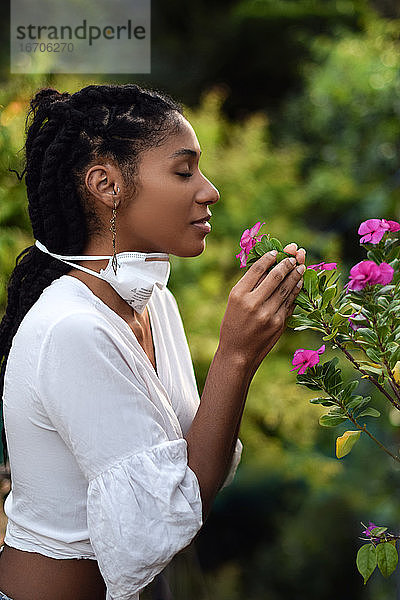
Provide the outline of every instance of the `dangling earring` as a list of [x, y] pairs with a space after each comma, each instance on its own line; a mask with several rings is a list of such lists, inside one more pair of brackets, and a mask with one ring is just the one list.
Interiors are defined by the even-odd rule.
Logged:
[[[113, 239], [112, 237], [113, 251], [112, 266], [115, 274], [116, 276], [117, 272], [118, 264], [116, 254], [116, 202], [114, 197], [114, 205], [112, 211], [112, 217], [110, 220], [111, 225], [110, 230], [112, 233]], [[116, 193], [114, 189], [112, 194], [116, 195]], [[118, 188], [117, 187], [119, 193], [119, 186]]]

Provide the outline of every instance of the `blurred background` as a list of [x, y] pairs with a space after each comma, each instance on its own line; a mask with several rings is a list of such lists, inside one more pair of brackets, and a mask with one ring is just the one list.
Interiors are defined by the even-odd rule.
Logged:
[[[293, 241], [307, 249], [307, 264], [337, 261], [344, 285], [350, 268], [365, 256], [359, 245], [358, 226], [366, 218], [400, 219], [400, 5], [398, 0], [205, 0], [194, 2], [152, 0], [152, 72], [148, 75], [10, 74], [8, 2], [2, 3], [0, 26], [0, 313], [4, 312], [7, 282], [19, 252], [33, 242], [27, 207], [25, 184], [9, 168], [22, 172], [25, 117], [30, 97], [41, 87], [50, 86], [71, 93], [91, 83], [136, 83], [166, 91], [183, 103], [202, 147], [201, 170], [220, 189], [221, 201], [213, 207], [212, 232], [207, 238], [205, 253], [196, 258], [173, 258], [169, 286], [178, 301], [192, 353], [200, 394], [218, 341], [219, 329], [230, 289], [244, 273], [235, 256], [242, 231], [260, 220], [266, 222], [260, 233], [269, 232], [286, 244]], [[323, 343], [318, 333], [287, 330], [260, 368], [251, 385], [240, 435], [245, 450], [235, 481], [218, 495], [212, 513], [191, 550], [176, 557], [169, 571], [175, 599], [202, 600], [336, 600], [338, 595], [355, 600], [392, 600], [400, 598], [400, 568], [388, 581], [376, 572], [365, 587], [355, 566], [362, 521], [387, 525], [398, 534], [400, 526], [399, 471], [381, 451], [366, 439], [341, 461], [335, 458], [334, 441], [347, 427], [324, 429], [317, 424], [322, 408], [308, 403], [315, 393], [296, 385], [291, 360], [297, 347], [316, 349]], [[391, 448], [400, 446], [399, 419], [364, 381], [362, 393], [371, 393], [383, 415], [370, 429]], [[324, 360], [334, 356], [328, 342]], [[341, 359], [344, 376], [352, 372]], [[0, 491], [7, 494], [7, 481]]]

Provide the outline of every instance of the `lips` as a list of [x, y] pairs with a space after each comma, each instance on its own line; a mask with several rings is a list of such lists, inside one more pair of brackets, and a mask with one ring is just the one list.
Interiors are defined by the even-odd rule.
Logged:
[[200, 223], [204, 222], [209, 221], [212, 215], [206, 215], [206, 216], [197, 220], [192, 222], [193, 223]]

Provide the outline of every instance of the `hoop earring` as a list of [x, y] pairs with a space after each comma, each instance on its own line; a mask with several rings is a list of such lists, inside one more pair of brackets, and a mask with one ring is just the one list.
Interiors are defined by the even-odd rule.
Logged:
[[[112, 217], [110, 220], [111, 225], [110, 230], [112, 233], [113, 255], [112, 261], [112, 265], [115, 275], [117, 274], [117, 270], [118, 264], [116, 254], [116, 202], [114, 197], [114, 205], [112, 211]], [[116, 195], [116, 193], [114, 189], [112, 194]]]

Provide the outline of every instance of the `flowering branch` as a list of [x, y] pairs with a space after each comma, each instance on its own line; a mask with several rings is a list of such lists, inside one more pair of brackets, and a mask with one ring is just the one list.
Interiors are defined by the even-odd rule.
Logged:
[[[338, 334], [336, 334], [331, 338], [337, 347], [343, 352], [346, 357], [360, 373], [372, 383], [389, 400], [393, 406], [400, 410], [400, 403], [395, 400], [375, 378], [361, 367], [360, 365], [341, 343], [338, 339]], [[332, 330], [328, 323], [322, 318], [321, 321], [322, 325], [323, 325], [328, 336], [332, 335]], [[315, 310], [318, 308], [306, 290], [304, 292], [307, 296], [310, 302]], [[365, 351], [354, 339], [353, 341], [357, 347], [365, 352]], [[400, 399], [400, 398], [396, 392], [396, 396]]]
[[[331, 341], [333, 348], [338, 348], [358, 372], [378, 389], [396, 409], [400, 411], [400, 323], [397, 315], [400, 310], [400, 240], [397, 234], [400, 230], [400, 223], [384, 219], [370, 219], [360, 224], [358, 231], [361, 237], [360, 242], [367, 250], [367, 260], [361, 261], [351, 268], [348, 282], [340, 293], [338, 289], [338, 277], [334, 277], [330, 271], [336, 270], [338, 264], [321, 262], [308, 266], [303, 276], [303, 286], [295, 301], [298, 310], [287, 321], [288, 325], [298, 331], [310, 329], [324, 333], [323, 341]], [[359, 420], [365, 417], [379, 417], [380, 413], [375, 408], [367, 406], [372, 398], [352, 394], [360, 382], [356, 379], [345, 384], [337, 367], [338, 357], [320, 365], [320, 356], [325, 352], [325, 344], [316, 350], [300, 348], [295, 351], [292, 362], [294, 370], [298, 370], [296, 383], [314, 390], [322, 390], [327, 396], [310, 399], [311, 403], [329, 407], [329, 411], [318, 419], [322, 426], [335, 427], [349, 420], [356, 430], [346, 431], [336, 439], [336, 455], [339, 459], [347, 455], [364, 433], [393, 460], [400, 463], [400, 456], [386, 448]], [[393, 572], [398, 562], [396, 543], [400, 537], [386, 532], [387, 528], [370, 523], [363, 532], [367, 537], [362, 539], [368, 542], [359, 549], [357, 556], [357, 567], [366, 583], [377, 565], [385, 578]], [[240, 260], [240, 267], [246, 267], [256, 261], [265, 253], [273, 249], [277, 250], [277, 263], [289, 254], [284, 252], [280, 241], [267, 234], [257, 235], [264, 222], [259, 221], [256, 225], [244, 231], [240, 242], [241, 252], [236, 255]], [[363, 353], [365, 360], [355, 359], [345, 344]], [[386, 382], [389, 387], [389, 391], [384, 387]]]

